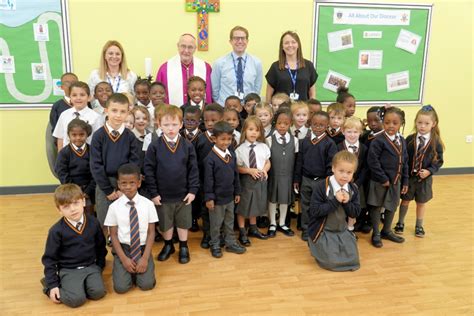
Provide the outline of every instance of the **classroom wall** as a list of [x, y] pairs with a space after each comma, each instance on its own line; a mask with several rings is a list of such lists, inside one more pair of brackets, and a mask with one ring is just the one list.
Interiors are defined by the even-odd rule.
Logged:
[[[140, 0], [132, 1], [102, 0], [98, 1], [84, 0], [69, 0], [69, 10], [72, 47], [73, 69], [80, 79], [87, 81], [90, 71], [98, 66], [101, 48], [108, 39], [118, 39], [124, 46], [130, 68], [138, 74], [144, 74], [144, 57], [152, 57], [154, 69], [176, 53], [176, 43], [179, 35], [186, 32], [196, 33], [196, 14], [185, 12], [185, 0]], [[425, 86], [424, 103], [430, 103], [436, 107], [441, 119], [440, 126], [446, 146], [445, 168], [473, 167], [473, 146], [465, 142], [465, 135], [473, 135], [472, 90], [472, 28], [473, 6], [470, 0], [461, 1], [439, 0], [430, 1], [416, 0], [415, 3], [434, 3], [432, 26]], [[206, 52], [196, 52], [197, 56], [211, 62], [230, 51], [231, 46], [228, 42], [228, 32], [234, 25], [243, 25], [251, 31], [248, 52], [257, 56], [262, 60], [265, 74], [273, 60], [277, 59], [279, 38], [285, 30], [297, 31], [301, 38], [304, 56], [311, 60], [313, 4], [311, 0], [276, 1], [238, 0], [221, 0], [221, 13], [210, 13], [210, 50]], [[56, 184], [57, 180], [50, 173], [45, 154], [44, 136], [49, 114], [49, 110], [1, 110], [0, 115], [0, 186], [26, 186]], [[405, 107], [407, 118], [406, 135], [412, 130], [414, 116], [419, 107]], [[363, 117], [367, 108], [360, 106], [357, 110], [356, 116]], [[397, 3], [410, 3], [398, 0]]]

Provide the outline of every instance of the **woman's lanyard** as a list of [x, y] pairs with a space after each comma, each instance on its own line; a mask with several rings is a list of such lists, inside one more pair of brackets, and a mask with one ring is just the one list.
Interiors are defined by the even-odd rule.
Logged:
[[108, 83], [112, 86], [112, 89], [114, 93], [117, 93], [120, 86], [121, 81], [121, 77], [119, 73], [118, 77], [118, 81], [116, 87], [114, 88], [112, 83], [110, 79], [110, 77], [107, 73], [107, 79]]
[[298, 63], [297, 63], [295, 72], [293, 74], [288, 63], [286, 62], [285, 61], [285, 65], [287, 69], [290, 76], [291, 82], [292, 82], [293, 94], [295, 94], [296, 90], [297, 73], [298, 69]]
[[243, 61], [242, 72], [242, 76], [240, 79], [238, 76], [236, 61], [232, 53], [231, 54], [233, 60], [233, 64], [234, 70], [237, 86], [237, 93], [243, 93], [245, 91], [239, 91], [239, 87], [242, 86], [242, 90], [243, 90], [243, 81], [244, 75], [247, 59], [248, 56], [247, 55]]

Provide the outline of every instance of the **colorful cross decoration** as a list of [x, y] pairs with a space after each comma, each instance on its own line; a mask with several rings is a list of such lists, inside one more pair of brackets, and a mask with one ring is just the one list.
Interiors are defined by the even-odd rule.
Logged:
[[197, 12], [197, 25], [198, 37], [197, 35], [198, 43], [198, 51], [208, 51], [209, 47], [208, 39], [209, 37], [209, 21], [208, 12], [220, 12], [220, 0], [186, 0], [186, 12]]

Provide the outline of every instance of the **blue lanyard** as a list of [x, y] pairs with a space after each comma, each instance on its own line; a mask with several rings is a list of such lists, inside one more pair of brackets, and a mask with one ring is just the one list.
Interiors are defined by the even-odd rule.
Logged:
[[297, 73], [298, 69], [298, 63], [294, 74], [294, 76], [287, 62], [285, 62], [285, 65], [290, 76], [290, 78], [292, 82], [293, 92], [295, 92], [296, 88]]
[[119, 79], [117, 83], [116, 87], [114, 90], [111, 80], [110, 82], [110, 77], [107, 73], [107, 80], [108, 82], [112, 87], [114, 93], [117, 93], [120, 86], [121, 81], [121, 77], [119, 74]]
[[[242, 87], [243, 85], [243, 81], [244, 75], [247, 59], [248, 56], [245, 57], [245, 59], [243, 59], [242, 76], [242, 82], [241, 82], [238, 81], [237, 70], [236, 60], [235, 59], [232, 53], [231, 52], [231, 56], [233, 60], [233, 64], [235, 76], [237, 84], [237, 88], [238, 87], [240, 83], [242, 83]], [[237, 91], [240, 92], [244, 92], [242, 91]]]

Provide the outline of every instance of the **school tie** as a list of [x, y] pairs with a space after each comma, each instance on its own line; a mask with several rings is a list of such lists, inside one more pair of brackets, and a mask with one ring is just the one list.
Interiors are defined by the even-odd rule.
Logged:
[[335, 128], [331, 128], [330, 133], [331, 131], [331, 135], [337, 134], [336, 133], [336, 129]]
[[232, 145], [234, 149], [236, 148], [238, 144], [236, 140], [235, 141], [235, 137], [233, 137], [232, 140]]
[[121, 134], [116, 130], [112, 130], [111, 133], [111, 135], [115, 138], [116, 138]]
[[79, 118], [80, 114], [79, 112], [75, 112], [72, 114], [74, 114], [76, 119]]
[[416, 153], [415, 160], [414, 172], [420, 171], [418, 169], [419, 166], [421, 170], [421, 168], [423, 153], [423, 149], [425, 145], [425, 138], [422, 136], [420, 136], [418, 137], [419, 141]]
[[171, 149], [175, 149], [176, 147], [176, 142], [171, 141], [169, 142], [168, 143]]
[[299, 128], [298, 130], [297, 128], [294, 132], [294, 135], [297, 139], [300, 132]]
[[242, 61], [242, 57], [238, 57], [237, 74], [237, 88], [238, 92], [243, 92], [243, 74]]
[[190, 141], [193, 139], [194, 135], [194, 133], [193, 132], [189, 132], [187, 135], [187, 139]]
[[282, 145], [286, 145], [286, 138], [282, 136], [280, 136], [281, 142], [282, 140]]
[[78, 147], [77, 150], [77, 151], [80, 155], [81, 153], [82, 155], [83, 149], [82, 147]]
[[396, 135], [394, 141], [393, 141], [395, 145], [396, 145], [399, 150], [401, 149], [401, 145], [400, 138], [398, 135]]
[[225, 156], [225, 160], [228, 162], [229, 160], [230, 162], [231, 156], [230, 154], [226, 154]]
[[353, 150], [351, 151], [355, 154], [357, 154], [357, 148], [358, 150], [357, 146], [353, 145], [350, 145], [349, 148]]
[[77, 222], [75, 227], [76, 227], [77, 230], [81, 230], [80, 229], [82, 225], [82, 222]]
[[256, 157], [255, 151], [254, 150], [255, 144], [251, 144], [250, 146], [249, 155], [249, 168], [257, 168]]
[[130, 258], [136, 262], [141, 258], [140, 238], [139, 227], [137, 210], [136, 210], [134, 201], [128, 201], [127, 204], [130, 205], [129, 217], [130, 219]]

